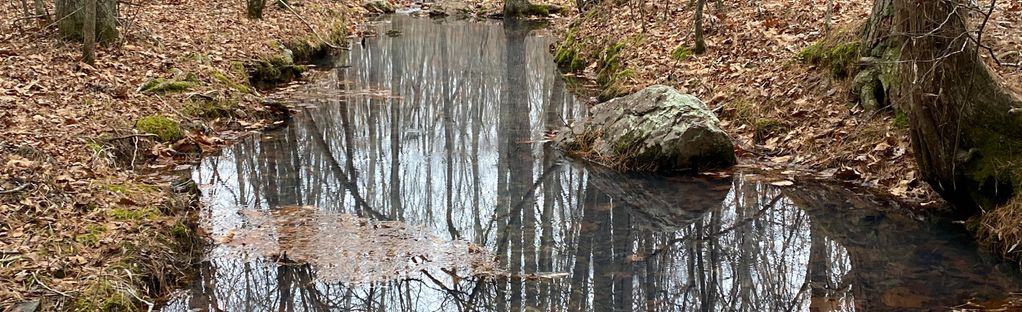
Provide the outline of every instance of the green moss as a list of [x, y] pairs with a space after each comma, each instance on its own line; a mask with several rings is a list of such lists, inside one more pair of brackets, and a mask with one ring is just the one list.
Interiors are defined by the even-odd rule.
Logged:
[[163, 215], [162, 213], [158, 208], [152, 207], [145, 207], [140, 209], [126, 208], [115, 208], [108, 211], [107, 215], [113, 219], [122, 221], [131, 220], [151, 220]]
[[556, 49], [554, 61], [563, 69], [569, 72], [578, 72], [584, 69], [590, 63], [584, 56], [580, 54], [580, 45], [576, 40], [572, 31], [570, 31], [566, 37]]
[[160, 142], [175, 142], [183, 138], [184, 135], [179, 123], [176, 121], [167, 117], [161, 116], [147, 116], [136, 121], [135, 128], [141, 132], [151, 134], [155, 134]]
[[239, 81], [218, 70], [214, 69], [209, 72], [209, 76], [222, 84], [226, 87], [244, 93], [250, 93], [252, 92], [251, 88], [247, 85], [247, 81]]
[[628, 91], [623, 85], [623, 79], [634, 77], [634, 70], [624, 68], [621, 64], [620, 59], [620, 53], [627, 46], [622, 42], [618, 42], [610, 45], [605, 48], [601, 54], [601, 58], [597, 61], [597, 73], [596, 82], [602, 90], [599, 99], [603, 101], [622, 95]]
[[71, 304], [69, 310], [74, 311], [139, 311], [138, 307], [130, 296], [115, 288], [109, 281], [103, 280], [98, 280], [90, 283], [85, 289]]
[[905, 112], [899, 111], [895, 112], [895, 117], [892, 124], [895, 128], [904, 129], [908, 129], [909, 125], [909, 121], [908, 116]]
[[148, 81], [139, 87], [139, 91], [144, 94], [149, 94], [162, 95], [172, 93], [183, 92], [195, 87], [196, 83], [192, 81], [184, 80], [179, 80], [160, 78], [155, 78]]
[[122, 194], [126, 194], [128, 191], [126, 186], [122, 184], [110, 184], [106, 186], [107, 190], [113, 193]]
[[182, 112], [190, 116], [206, 118], [222, 118], [235, 116], [237, 111], [240, 107], [240, 98], [221, 95], [211, 98], [192, 98], [185, 102]]
[[75, 241], [84, 245], [91, 247], [96, 247], [101, 239], [101, 236], [107, 232], [108, 230], [106, 226], [99, 224], [92, 224], [87, 226], [86, 225], [85, 233], [80, 234], [75, 236]]
[[246, 69], [248, 74], [250, 83], [255, 84], [272, 85], [289, 82], [300, 78], [307, 69], [307, 66], [296, 65], [293, 60], [282, 56], [276, 56], [268, 58], [254, 61], [246, 65]]
[[769, 136], [783, 130], [784, 126], [783, 123], [775, 119], [769, 118], [761, 118], [756, 121], [754, 127], [754, 141], [758, 143], [762, 143]]
[[859, 58], [860, 43], [858, 41], [848, 42], [834, 42], [830, 40], [823, 40], [807, 47], [798, 53], [797, 57], [802, 63], [829, 67], [832, 75], [839, 78], [845, 78], [853, 73], [855, 63]]
[[671, 55], [673, 59], [680, 62], [683, 61], [687, 60], [693, 53], [690, 49], [683, 45], [682, 45], [673, 50]]

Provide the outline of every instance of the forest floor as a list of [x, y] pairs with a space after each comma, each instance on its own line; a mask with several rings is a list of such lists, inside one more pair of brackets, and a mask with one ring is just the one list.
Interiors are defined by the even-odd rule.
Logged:
[[[556, 30], [562, 40], [557, 46], [577, 45], [583, 63], [580, 75], [593, 80], [598, 78], [600, 59], [609, 59], [608, 48], [618, 44], [621, 50], [616, 53], [618, 86], [628, 92], [654, 84], [669, 85], [703, 99], [721, 117], [723, 129], [735, 139], [741, 161], [747, 165], [785, 170], [803, 169], [821, 177], [844, 180], [865, 185], [924, 206], [943, 206], [943, 202], [920, 177], [910, 144], [907, 117], [889, 108], [871, 112], [850, 99], [851, 77], [836, 78], [828, 68], [819, 68], [799, 61], [799, 53], [829, 35], [824, 29], [827, 0], [724, 1], [719, 10], [713, 1], [707, 1], [705, 25], [707, 52], [698, 56], [690, 52], [694, 43], [694, 8], [688, 0], [636, 1], [602, 2], [584, 15], [577, 14], [556, 20]], [[1019, 63], [1022, 57], [1022, 3], [1015, 1], [998, 1], [982, 37], [1003, 63]], [[845, 33], [854, 38], [872, 10], [872, 1], [834, 0], [832, 31], [835, 37]], [[988, 52], [983, 56], [995, 73], [1016, 90], [1022, 85], [1022, 67], [994, 64]]]
[[[95, 67], [81, 63], [81, 44], [59, 40], [56, 29], [50, 22], [27, 18], [15, 1], [0, 3], [0, 122], [0, 307], [39, 306], [43, 309], [126, 310], [141, 308], [183, 278], [195, 247], [193, 198], [176, 188], [189, 187], [174, 171], [185, 171], [203, 153], [214, 152], [238, 136], [279, 123], [259, 91], [249, 84], [246, 67], [259, 61], [282, 59], [284, 43], [305, 42], [310, 46], [322, 46], [324, 41], [338, 41], [355, 33], [366, 12], [358, 1], [292, 0], [290, 9], [268, 0], [263, 19], [246, 19], [245, 3], [207, 0], [169, 0], [121, 3], [120, 40], [98, 48]], [[161, 77], [169, 88], [146, 89]]]

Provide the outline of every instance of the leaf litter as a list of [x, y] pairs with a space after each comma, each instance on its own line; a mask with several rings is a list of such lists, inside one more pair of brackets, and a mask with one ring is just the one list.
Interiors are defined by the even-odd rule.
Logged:
[[[554, 21], [559, 38], [572, 37], [582, 54], [597, 55], [611, 44], [624, 43], [625, 47], [616, 57], [630, 73], [621, 78], [627, 90], [634, 91], [651, 84], [666, 84], [703, 99], [720, 117], [723, 127], [734, 139], [743, 162], [770, 169], [807, 169], [821, 176], [859, 183], [910, 201], [925, 203], [942, 202], [917, 172], [908, 129], [896, 125], [895, 116], [890, 111], [868, 112], [849, 100], [850, 80], [832, 78], [827, 71], [797, 62], [797, 53], [827, 35], [824, 26], [827, 0], [724, 1], [721, 10], [715, 9], [715, 1], [706, 1], [706, 32], [707, 54], [686, 56], [682, 61], [672, 55], [680, 49], [694, 47], [694, 8], [689, 0], [602, 2], [587, 12]], [[987, 52], [980, 53], [991, 69], [1016, 90], [1022, 89], [1022, 67], [1010, 65], [1022, 58], [1022, 8], [1017, 1], [997, 1], [983, 40], [1003, 64], [998, 65]], [[834, 0], [833, 31], [855, 27], [868, 17], [874, 1]], [[761, 142], [755, 141], [758, 121], [781, 125]], [[596, 78], [596, 61], [590, 57], [591, 62], [581, 75], [591, 80]]]

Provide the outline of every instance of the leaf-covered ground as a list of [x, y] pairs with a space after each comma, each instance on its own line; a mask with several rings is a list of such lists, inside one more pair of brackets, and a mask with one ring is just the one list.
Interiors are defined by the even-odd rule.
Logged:
[[[302, 0], [290, 2], [294, 12], [269, 0], [262, 20], [246, 19], [244, 2], [202, 0], [125, 2], [121, 3], [121, 40], [98, 49], [96, 66], [80, 63], [81, 44], [58, 40], [56, 29], [50, 22], [27, 19], [16, 1], [0, 3], [0, 124], [0, 306], [40, 302], [44, 308], [116, 309], [125, 304], [137, 309], [180, 278], [189, 258], [181, 254], [191, 250], [191, 218], [187, 216], [190, 199], [171, 191], [171, 168], [183, 169], [201, 153], [215, 151], [233, 137], [273, 123], [260, 99], [264, 96], [249, 85], [242, 63], [281, 54], [283, 42], [300, 40], [315, 44], [331, 34], [356, 32], [355, 26], [366, 12], [357, 1]], [[184, 139], [158, 144], [152, 136], [133, 129], [142, 116], [164, 116], [183, 125]], [[187, 82], [187, 89], [164, 94], [140, 92], [142, 85], [156, 77]], [[200, 99], [215, 99], [216, 107], [195, 105]]]
[[[707, 53], [700, 55], [690, 53], [694, 45], [693, 6], [687, 0], [667, 1], [603, 1], [583, 15], [577, 14], [558, 21], [557, 30], [561, 37], [578, 46], [583, 76], [597, 80], [606, 49], [616, 44], [624, 48], [617, 54], [619, 83], [627, 91], [653, 84], [667, 84], [705, 100], [722, 120], [724, 129], [734, 137], [745, 162], [754, 166], [809, 170], [825, 176], [858, 182], [904, 198], [927, 204], [940, 202], [926, 183], [920, 180], [910, 144], [906, 118], [889, 110], [869, 112], [849, 99], [851, 78], [834, 78], [828, 69], [804, 64], [798, 60], [798, 53], [829, 34], [824, 29], [827, 0], [724, 1], [719, 10], [713, 1], [708, 1], [706, 11]], [[997, 65], [985, 50], [981, 54], [1008, 85], [1022, 86], [1022, 69], [1008, 63], [1019, 63], [1022, 47], [1022, 5], [1017, 1], [998, 1], [986, 28], [983, 43], [991, 46], [1003, 65]], [[834, 0], [833, 32], [837, 34], [856, 29], [869, 15], [874, 1]]]

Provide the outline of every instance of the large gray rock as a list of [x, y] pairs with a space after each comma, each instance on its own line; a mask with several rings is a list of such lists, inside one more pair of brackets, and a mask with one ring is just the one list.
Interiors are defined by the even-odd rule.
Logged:
[[727, 135], [718, 126], [719, 121], [703, 102], [693, 96], [682, 94], [669, 86], [655, 85], [633, 94], [598, 104], [591, 108], [589, 118], [577, 123], [569, 129], [559, 134], [557, 140], [567, 150], [618, 169], [642, 171], [667, 171], [713, 169], [733, 166], [736, 161], [733, 144]]

